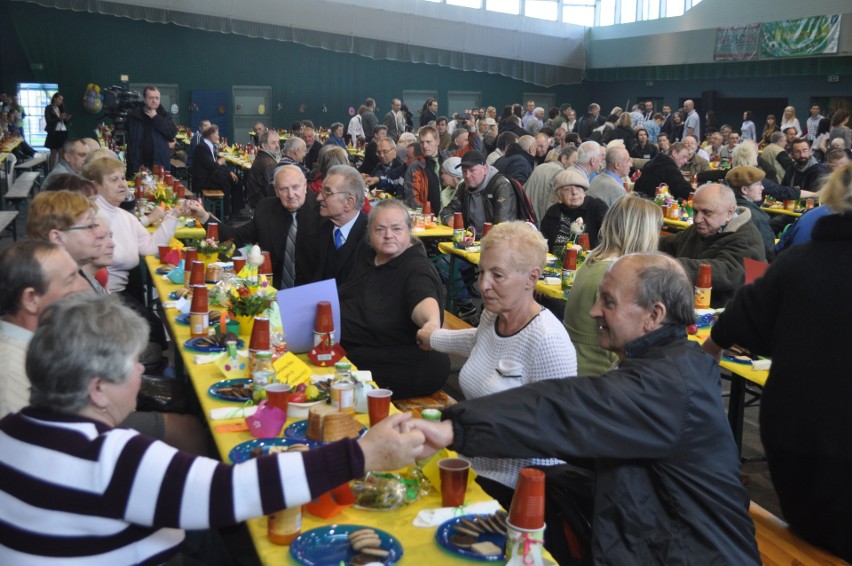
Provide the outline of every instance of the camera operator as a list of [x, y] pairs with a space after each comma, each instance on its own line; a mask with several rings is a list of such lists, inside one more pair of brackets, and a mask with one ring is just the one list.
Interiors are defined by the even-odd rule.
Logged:
[[150, 169], [155, 165], [161, 165], [166, 170], [170, 170], [170, 151], [169, 144], [175, 137], [177, 133], [177, 128], [168, 113], [160, 104], [160, 92], [155, 86], [147, 86], [143, 92], [143, 102], [129, 111], [127, 123], [128, 132], [127, 149], [128, 175], [135, 174], [143, 165]]

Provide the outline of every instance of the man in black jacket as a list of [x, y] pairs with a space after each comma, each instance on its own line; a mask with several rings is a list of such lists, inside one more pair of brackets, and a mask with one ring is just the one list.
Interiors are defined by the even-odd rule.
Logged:
[[134, 175], [143, 165], [150, 169], [155, 165], [162, 165], [166, 171], [170, 171], [170, 151], [169, 144], [175, 137], [178, 131], [169, 114], [160, 104], [160, 92], [156, 87], [146, 86], [143, 92], [143, 103], [130, 111], [128, 117], [127, 159], [128, 163], [127, 174]]
[[689, 150], [683, 142], [677, 142], [671, 146], [671, 157], [663, 153], [659, 153], [642, 168], [641, 175], [634, 185], [634, 191], [653, 198], [659, 185], [664, 183], [668, 185], [668, 191], [673, 197], [686, 200], [693, 189], [691, 185], [684, 177], [680, 169], [689, 159]]
[[587, 140], [595, 129], [603, 125], [606, 121], [604, 117], [600, 113], [600, 107], [596, 102], [589, 105], [587, 113], [579, 120], [578, 133], [583, 141]]
[[[414, 420], [410, 425], [425, 432], [428, 446], [421, 457], [434, 448], [448, 446], [467, 456], [526, 458], [594, 459], [596, 477], [592, 526], [592, 559], [597, 563], [631, 564], [720, 563], [755, 565], [761, 563], [748, 510], [749, 497], [741, 483], [739, 459], [719, 394], [719, 369], [715, 359], [687, 340], [685, 327], [694, 321], [692, 283], [676, 261], [662, 254], [631, 254], [616, 261], [600, 282], [600, 297], [589, 313], [600, 323], [599, 345], [619, 355], [618, 367], [598, 377], [577, 377], [542, 381], [455, 405], [445, 410], [443, 423]], [[428, 338], [418, 333], [418, 342]]]

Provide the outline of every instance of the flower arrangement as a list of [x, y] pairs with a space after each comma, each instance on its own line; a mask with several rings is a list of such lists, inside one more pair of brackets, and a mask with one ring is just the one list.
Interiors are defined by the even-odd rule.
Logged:
[[174, 191], [170, 187], [164, 186], [159, 186], [153, 190], [147, 192], [146, 195], [149, 201], [158, 205], [162, 205], [167, 209], [174, 208], [178, 202], [178, 198]]
[[187, 246], [196, 248], [199, 254], [205, 254], [209, 255], [216, 254], [221, 258], [230, 259], [234, 253], [235, 247], [234, 243], [230, 240], [221, 242], [210, 238], [205, 239], [189, 240], [185, 241]]
[[261, 288], [258, 292], [252, 293], [246, 285], [239, 284], [230, 288], [229, 293], [229, 310], [236, 316], [259, 316], [269, 309], [275, 299], [274, 295], [265, 293], [265, 289]]

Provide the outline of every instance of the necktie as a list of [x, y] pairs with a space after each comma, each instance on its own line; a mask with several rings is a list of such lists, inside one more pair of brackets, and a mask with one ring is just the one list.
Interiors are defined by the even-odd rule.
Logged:
[[334, 240], [336, 249], [339, 249], [345, 243], [345, 239], [340, 228], [335, 228], [334, 233]]
[[296, 214], [292, 212], [292, 221], [287, 234], [283, 264], [282, 283], [282, 288], [293, 288], [295, 280], [295, 244], [297, 229], [297, 221]]

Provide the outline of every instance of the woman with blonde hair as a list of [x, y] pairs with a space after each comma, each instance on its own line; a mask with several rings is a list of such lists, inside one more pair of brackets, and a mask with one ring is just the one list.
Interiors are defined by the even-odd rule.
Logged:
[[793, 106], [787, 106], [784, 110], [780, 127], [780, 131], [784, 132], [787, 128], [792, 127], [796, 129], [796, 136], [801, 138], [802, 130], [799, 121], [796, 116], [795, 109]]
[[567, 299], [563, 323], [577, 352], [578, 374], [585, 376], [598, 376], [609, 370], [616, 358], [615, 354], [598, 346], [599, 322], [589, 316], [589, 311], [599, 298], [598, 285], [609, 267], [619, 257], [632, 253], [656, 251], [662, 222], [662, 213], [660, 207], [649, 201], [633, 195], [626, 195], [615, 202], [604, 217], [600, 232], [600, 244], [592, 250], [578, 270], [570, 293]]

